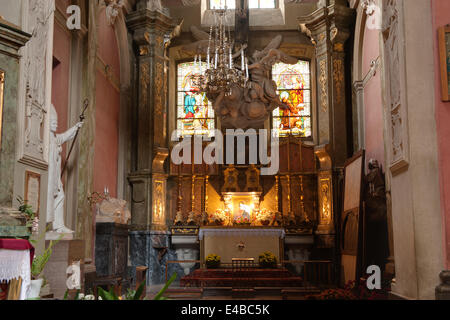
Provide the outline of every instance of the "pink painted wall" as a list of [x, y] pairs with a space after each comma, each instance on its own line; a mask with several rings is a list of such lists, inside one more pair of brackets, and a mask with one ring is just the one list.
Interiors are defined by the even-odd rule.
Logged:
[[[119, 91], [113, 86], [111, 81], [97, 68], [96, 93], [96, 121], [95, 144], [94, 171], [94, 191], [103, 192], [104, 188], [108, 187], [111, 197], [117, 197], [118, 151], [119, 118], [120, 96]], [[114, 29], [107, 24], [105, 12], [103, 11], [99, 14], [98, 45], [98, 56], [105, 64], [109, 66], [114, 77], [120, 81], [120, 64], [118, 47], [115, 35]]]
[[[55, 24], [54, 31], [54, 43], [53, 56], [60, 62], [53, 70], [52, 77], [52, 102], [58, 114], [58, 133], [64, 132], [68, 127], [68, 114], [69, 84], [70, 62], [70, 56], [71, 44], [70, 37], [62, 28], [59, 24]], [[67, 143], [63, 148], [63, 159], [65, 159], [65, 152]]]
[[444, 256], [446, 263], [446, 268], [450, 270], [450, 125], [450, 102], [443, 102], [441, 99], [441, 87], [440, 66], [438, 36], [438, 28], [450, 24], [450, 1], [446, 0], [432, 0], [433, 24], [433, 30], [435, 58], [435, 107], [437, 127], [438, 143], [439, 169], [441, 196], [441, 206], [443, 221], [443, 239], [445, 251]]
[[[365, 126], [366, 165], [366, 172], [367, 170], [367, 164], [370, 159], [377, 159], [384, 169], [384, 153], [383, 130], [383, 110], [382, 103], [381, 80], [381, 73], [379, 69], [376, 74], [366, 85], [364, 89]], [[379, 39], [379, 30], [371, 30], [366, 28], [364, 33], [362, 65], [363, 75], [364, 77], [370, 70], [371, 61], [376, 59], [380, 56]]]

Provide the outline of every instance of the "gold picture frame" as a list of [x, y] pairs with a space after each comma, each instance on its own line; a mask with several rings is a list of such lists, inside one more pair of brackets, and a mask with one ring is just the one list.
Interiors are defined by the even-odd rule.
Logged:
[[29, 171], [25, 171], [25, 195], [24, 199], [28, 205], [31, 205], [36, 214], [36, 217], [39, 217], [40, 209], [40, 195], [41, 179], [41, 175], [37, 173]]
[[438, 29], [439, 47], [440, 62], [441, 78], [441, 89], [442, 101], [450, 101], [450, 25], [445, 26]]

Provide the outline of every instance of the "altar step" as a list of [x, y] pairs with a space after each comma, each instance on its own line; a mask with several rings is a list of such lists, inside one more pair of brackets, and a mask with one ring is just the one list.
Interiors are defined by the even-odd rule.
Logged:
[[173, 300], [213, 300], [236, 299], [259, 299], [282, 300], [303, 300], [310, 295], [319, 294], [322, 290], [312, 287], [291, 287], [287, 288], [277, 287], [256, 287], [252, 289], [248, 289], [244, 291], [230, 287], [210, 287], [206, 288], [178, 288], [168, 289], [163, 296]]
[[278, 288], [291, 287], [303, 287], [303, 278], [294, 275], [286, 269], [252, 269], [251, 271], [239, 272], [238, 273], [234, 272], [230, 269], [199, 269], [188, 275], [182, 278], [180, 282], [180, 287], [199, 287], [203, 288], [214, 287], [229, 287], [237, 289], [251, 289], [257, 287], [274, 287]]

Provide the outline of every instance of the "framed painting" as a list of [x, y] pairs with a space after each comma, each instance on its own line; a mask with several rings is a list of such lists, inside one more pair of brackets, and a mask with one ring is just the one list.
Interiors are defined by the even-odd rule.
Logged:
[[441, 83], [442, 101], [450, 101], [450, 25], [446, 25], [446, 26], [439, 28], [438, 32], [439, 38], [439, 46], [441, 77]]
[[40, 205], [40, 192], [41, 178], [40, 174], [26, 170], [25, 175], [25, 196], [24, 200], [30, 205], [35, 212], [37, 217], [39, 217]]
[[363, 232], [362, 228], [363, 224], [362, 207], [362, 193], [364, 173], [365, 153], [363, 149], [346, 162], [344, 170], [344, 191], [343, 210], [340, 223], [341, 226], [340, 230], [341, 256], [341, 275], [345, 285], [348, 281], [359, 279], [360, 274], [360, 270], [363, 246], [362, 247]]

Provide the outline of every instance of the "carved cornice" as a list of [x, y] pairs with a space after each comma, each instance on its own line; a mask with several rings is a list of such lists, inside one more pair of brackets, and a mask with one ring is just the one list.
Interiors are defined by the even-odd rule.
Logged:
[[127, 16], [126, 23], [130, 30], [135, 31], [142, 29], [149, 29], [158, 31], [164, 34], [173, 30], [177, 25], [176, 19], [174, 19], [158, 11], [153, 11], [146, 9], [133, 12]]
[[2, 53], [18, 58], [20, 57], [16, 52], [27, 43], [32, 36], [32, 35], [15, 28], [6, 23], [6, 21], [0, 19], [0, 44], [12, 49], [7, 51], [1, 49]]

